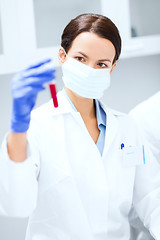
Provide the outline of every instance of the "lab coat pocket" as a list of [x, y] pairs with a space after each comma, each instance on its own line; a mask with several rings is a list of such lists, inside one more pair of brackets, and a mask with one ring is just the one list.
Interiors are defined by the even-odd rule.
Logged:
[[145, 164], [145, 161], [144, 146], [142, 145], [138, 146], [131, 146], [125, 147], [121, 150], [122, 152], [122, 166], [125, 167], [135, 167], [139, 165]]

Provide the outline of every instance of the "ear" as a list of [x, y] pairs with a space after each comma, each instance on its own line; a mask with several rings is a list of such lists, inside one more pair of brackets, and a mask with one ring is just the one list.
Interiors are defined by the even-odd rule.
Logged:
[[113, 70], [116, 66], [117, 64], [117, 60], [113, 65], [111, 69], [110, 74], [111, 74]]
[[60, 47], [58, 55], [59, 63], [61, 66], [65, 61], [66, 59], [66, 55], [65, 51], [63, 47]]

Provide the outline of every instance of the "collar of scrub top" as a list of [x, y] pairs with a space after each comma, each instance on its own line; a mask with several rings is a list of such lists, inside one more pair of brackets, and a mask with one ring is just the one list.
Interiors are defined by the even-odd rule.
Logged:
[[[53, 105], [53, 101], [54, 100], [50, 99], [48, 107], [49, 109], [49, 113], [54, 116], [58, 114], [58, 115], [61, 114], [70, 113], [74, 115], [75, 114], [79, 113], [74, 106], [71, 101], [69, 97], [65, 91], [64, 87], [61, 92], [60, 90], [57, 94], [58, 103], [58, 107], [56, 109]], [[110, 112], [110, 109], [106, 107], [104, 103], [102, 101], [96, 100], [97, 104], [98, 103], [96, 106], [100, 105], [99, 106], [99, 109], [102, 109], [104, 113], [103, 115], [105, 115], [106, 113], [107, 117], [109, 112]], [[104, 120], [100, 121], [106, 125], [105, 117], [102, 117], [102, 119]]]
[[96, 114], [98, 125], [100, 128], [99, 128], [101, 131], [100, 127], [101, 129], [101, 126], [105, 126], [106, 128], [106, 114], [100, 104], [98, 100], [96, 98], [95, 100], [96, 110]]
[[[100, 131], [100, 133], [96, 144], [98, 149], [99, 149], [99, 151], [102, 157], [104, 147], [105, 139], [106, 123], [106, 114], [100, 105], [98, 100], [96, 99], [95, 98], [96, 114], [96, 115], [98, 127]], [[72, 107], [75, 112], [77, 112], [77, 110], [73, 104], [65, 90], [64, 88], [62, 91], [63, 93], [66, 97]]]
[[102, 156], [104, 148], [105, 141], [106, 127], [106, 114], [100, 104], [98, 100], [96, 99], [95, 98], [96, 111], [96, 115], [97, 119], [98, 127], [100, 131], [100, 133], [96, 144], [98, 148], [101, 155]]
[[[100, 105], [98, 100], [96, 98], [95, 100], [96, 112], [96, 116], [99, 130], [101, 130], [101, 126], [105, 126], [106, 128], [106, 115], [104, 111]], [[66, 89], [61, 90], [63, 91], [63, 93], [66, 97], [73, 109], [73, 110], [77, 112], [77, 110], [73, 104], [65, 90]]]

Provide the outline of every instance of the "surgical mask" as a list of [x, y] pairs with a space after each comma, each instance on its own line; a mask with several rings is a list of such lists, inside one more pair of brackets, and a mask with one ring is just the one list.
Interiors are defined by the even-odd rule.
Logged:
[[110, 70], [112, 69], [95, 69], [84, 64], [70, 57], [68, 57], [68, 59], [64, 62], [62, 66], [63, 80], [65, 86], [74, 92], [83, 97], [93, 99], [97, 99], [102, 97], [104, 92], [104, 90], [108, 89], [110, 85]]

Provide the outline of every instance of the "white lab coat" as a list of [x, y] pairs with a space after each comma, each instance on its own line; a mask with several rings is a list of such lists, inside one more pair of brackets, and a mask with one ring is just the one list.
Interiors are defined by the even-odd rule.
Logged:
[[[131, 110], [129, 114], [136, 122], [142, 130], [145, 137], [150, 147], [150, 149], [158, 162], [160, 163], [160, 91], [154, 95], [136, 106], [135, 108]], [[143, 224], [140, 220], [133, 208], [130, 215], [131, 223], [132, 227], [133, 225], [134, 232], [137, 236], [137, 239], [148, 240], [153, 239], [148, 232], [147, 229], [144, 228]], [[135, 237], [132, 238], [135, 239]]]
[[[79, 113], [73, 110], [65, 96], [61, 91], [58, 95], [59, 108], [55, 109], [51, 101], [33, 112], [32, 119], [28, 135], [28, 158], [22, 163], [14, 163], [8, 158], [5, 140], [1, 149], [0, 156], [0, 212], [4, 215], [22, 217], [30, 216], [27, 232], [26, 240], [107, 240], [128, 240], [130, 236], [130, 228], [128, 220], [128, 215], [133, 204], [139, 216], [157, 240], [160, 240], [160, 176], [158, 166], [154, 160], [147, 158], [148, 154], [146, 149], [146, 164], [143, 163], [142, 144], [142, 139], [137, 133], [137, 128], [127, 116], [116, 112], [106, 108], [102, 105], [107, 115], [107, 122], [105, 142], [103, 156], [101, 157], [97, 147], [90, 136]], [[120, 147], [123, 142], [125, 146], [121, 151]]]
[[130, 115], [137, 123], [142, 129], [150, 147], [157, 160], [160, 164], [160, 91], [145, 101], [141, 103], [133, 109], [130, 113]]

